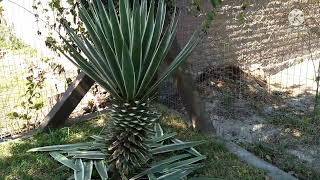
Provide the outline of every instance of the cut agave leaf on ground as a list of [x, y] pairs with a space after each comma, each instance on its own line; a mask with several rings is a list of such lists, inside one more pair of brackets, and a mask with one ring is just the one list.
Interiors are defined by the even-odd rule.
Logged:
[[160, 124], [158, 123], [156, 123], [154, 128], [155, 130], [155, 137], [160, 137], [164, 135], [163, 129], [162, 128]]
[[195, 167], [201, 168], [205, 166], [205, 162], [203, 161], [200, 162], [187, 165], [189, 166], [182, 167], [176, 168], [179, 169], [187, 169], [190, 168], [188, 169], [197, 168]]
[[193, 165], [191, 164], [196, 163], [200, 161], [205, 159], [205, 157], [203, 156], [198, 157], [192, 158], [177, 162], [171, 164], [166, 167], [169, 169], [171, 169], [183, 167], [190, 165]]
[[73, 156], [73, 159], [81, 159], [96, 160], [103, 160], [107, 157], [103, 154], [97, 155], [92, 154], [88, 154], [86, 155], [77, 155]]
[[84, 164], [84, 180], [91, 180], [92, 173], [93, 169], [93, 161], [91, 160], [87, 162], [82, 163]]
[[98, 142], [105, 142], [105, 138], [101, 136], [93, 135], [94, 136], [89, 136]]
[[[184, 150], [196, 156], [204, 156], [194, 148], [192, 147]], [[184, 142], [178, 139], [172, 139], [172, 143], [173, 142], [176, 144], [182, 143]]]
[[70, 151], [72, 152], [68, 152], [68, 156], [83, 155], [106, 155], [100, 151]]
[[[131, 180], [136, 180], [142, 178], [149, 178], [149, 180], [158, 179], [168, 180], [175, 179], [182, 179], [186, 177], [194, 171], [205, 166], [199, 162], [206, 158], [196, 150], [193, 147], [205, 142], [201, 141], [184, 142], [173, 137], [177, 134], [175, 133], [164, 134], [160, 125], [156, 126], [158, 133], [162, 135], [151, 139], [155, 142], [152, 144], [157, 146], [149, 151], [154, 154], [154, 158], [158, 160], [151, 164], [149, 168], [144, 170], [140, 173], [131, 178]], [[89, 150], [91, 149], [90, 145], [95, 146], [101, 146], [105, 143], [83, 143], [64, 145], [51, 146], [39, 148], [35, 148], [29, 151], [51, 151], [50, 154], [54, 159], [61, 163], [66, 167], [74, 170], [74, 176], [70, 179], [83, 180], [90, 180], [93, 172], [93, 164], [102, 180], [108, 180], [108, 166], [106, 165], [104, 160], [107, 155], [101, 151], [97, 150]], [[100, 136], [93, 136], [91, 137], [97, 140], [101, 140]], [[62, 153], [69, 155], [65, 157]], [[184, 151], [184, 155], [180, 153]], [[67, 158], [72, 156], [72, 159]], [[173, 144], [166, 144], [171, 143]]]
[[94, 161], [94, 166], [95, 164], [96, 169], [102, 180], [107, 180], [108, 178], [108, 168], [103, 160], [98, 160], [100, 161]]
[[74, 159], [81, 159], [98, 160], [102, 160], [106, 158], [106, 154], [105, 154], [100, 151], [71, 151], [73, 152], [68, 152], [68, 156], [70, 156]]
[[156, 179], [159, 180], [178, 180], [184, 178], [189, 174], [190, 174], [190, 172], [186, 170], [178, 170], [173, 172], [160, 176], [160, 177]]
[[81, 159], [76, 159], [75, 163], [77, 167], [78, 165], [79, 169], [80, 170], [74, 170], [74, 174], [75, 180], [84, 180], [84, 173], [85, 173], [84, 169], [84, 165]]
[[155, 155], [156, 154], [165, 153], [175, 151], [182, 150], [184, 149], [193, 147], [204, 143], [204, 141], [194, 141], [192, 142], [186, 142], [174, 144], [164, 145], [160, 147], [155, 148], [150, 150], [151, 153]]
[[49, 146], [34, 148], [27, 151], [28, 152], [42, 152], [59, 151], [68, 151], [85, 150], [96, 149], [100, 148], [104, 148], [105, 144], [101, 143], [90, 142], [88, 143], [81, 143], [65, 145], [59, 145]]
[[71, 160], [61, 154], [57, 152], [50, 152], [49, 154], [57, 161], [74, 170], [75, 171], [79, 171], [82, 170], [78, 167], [80, 166], [75, 165], [73, 160]]
[[161, 172], [168, 167], [169, 164], [173, 162], [178, 161], [180, 160], [192, 156], [189, 154], [181, 154], [183, 155], [178, 155], [158, 162], [153, 164], [152, 164], [150, 168], [131, 178], [131, 180], [135, 180], [140, 178], [150, 173], [156, 173]]
[[149, 173], [148, 176], [149, 180], [157, 180], [156, 176], [152, 173]]
[[151, 142], [155, 142], [158, 143], [164, 141], [173, 137], [177, 135], [177, 133], [167, 133], [169, 134], [165, 134], [161, 136], [153, 138], [152, 140], [151, 138]]
[[166, 168], [165, 172], [170, 172], [178, 170], [183, 170], [194, 171], [204, 167], [204, 165], [202, 164], [193, 164], [191, 165], [185, 166], [177, 168], [167, 169]]
[[212, 178], [198, 177], [193, 177], [195, 178], [190, 178], [187, 180], [221, 180], [223, 179], [217, 178]]
[[[155, 126], [155, 132], [159, 131], [158, 132], [158, 136], [155, 134], [153, 138], [150, 142], [151, 151], [156, 159], [159, 157], [160, 159], [163, 158], [164, 153], [169, 153], [167, 158], [163, 160], [159, 160], [151, 164], [149, 168], [145, 170], [131, 178], [131, 180], [135, 180], [146, 177], [148, 176], [149, 180], [153, 178], [154, 179], [163, 179], [167, 180], [184, 178], [195, 170], [196, 170], [204, 166], [198, 163], [206, 158], [202, 155], [196, 150], [193, 147], [203, 143], [205, 141], [184, 142], [174, 138], [177, 133], [170, 133], [168, 134], [164, 133], [160, 125], [159, 124]], [[180, 153], [184, 151], [187, 153], [185, 154], [180, 154]], [[163, 143], [167, 140], [171, 140], [165, 143]], [[178, 152], [179, 154], [173, 155]], [[173, 144], [166, 144], [171, 143]]]
[[151, 149], [156, 148], [162, 146], [162, 144], [158, 143], [148, 143], [149, 148]]

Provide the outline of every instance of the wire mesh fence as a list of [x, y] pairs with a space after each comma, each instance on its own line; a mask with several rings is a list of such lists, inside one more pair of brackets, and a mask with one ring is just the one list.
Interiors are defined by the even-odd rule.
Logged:
[[[294, 110], [311, 114], [315, 111], [315, 99], [318, 85], [320, 46], [317, 31], [319, 25], [318, 21], [320, 14], [318, 1], [298, 1], [288, 0], [279, 2], [275, 0], [261, 1], [245, 1], [231, 0], [225, 2], [219, 11], [206, 39], [202, 42], [190, 58], [184, 69], [191, 74], [206, 105], [206, 111], [214, 118], [226, 119], [244, 117], [255, 114], [263, 113], [267, 114], [274, 113], [277, 108], [288, 107]], [[37, 21], [32, 11], [33, 2], [28, 0], [9, 0], [3, 2], [3, 10], [1, 19], [0, 56], [0, 135], [3, 136], [37, 126], [66, 89], [69, 83], [77, 74], [75, 67], [62, 58], [57, 56], [45, 47], [45, 40], [38, 35], [38, 29], [44, 26], [41, 22]], [[194, 17], [188, 8], [190, 1], [178, 1], [181, 12], [179, 28], [177, 35], [181, 46], [184, 44], [201, 22], [201, 17]], [[160, 90], [160, 101], [181, 112], [185, 112], [179, 93], [176, 88], [175, 79], [171, 78]], [[293, 9], [299, 9], [304, 12], [305, 22], [300, 26], [296, 27], [289, 25], [288, 16]], [[209, 3], [204, 5], [209, 8]]]
[[39, 125], [41, 121], [57, 101], [59, 99], [59, 95], [65, 91], [71, 79], [74, 79], [77, 73], [75, 67], [53, 53], [46, 48], [44, 41], [37, 33], [40, 25], [36, 20], [34, 14], [32, 14], [32, 1], [24, 0], [26, 1], [4, 1], [2, 5], [2, 20], [0, 26], [1, 35], [0, 40], [0, 76], [1, 80], [0, 84], [0, 136], [3, 137], [35, 128]]
[[[249, 114], [273, 114], [277, 109], [290, 108], [294, 111], [301, 111], [308, 115], [313, 115], [318, 84], [319, 56], [319, 37], [316, 32], [319, 27], [319, 1], [294, 1], [290, 0], [280, 1], [269, 0], [267, 1], [227, 1], [220, 9], [206, 38], [193, 54], [185, 70], [192, 74], [198, 89], [206, 105], [208, 112], [219, 119], [238, 118], [245, 117]], [[187, 1], [180, 1], [182, 12], [180, 28], [178, 34], [179, 40], [183, 44], [199, 24], [199, 20], [188, 13], [188, 9], [182, 7], [188, 7]], [[304, 14], [304, 22], [298, 26], [293, 26], [289, 23], [288, 16], [295, 9], [301, 10]], [[167, 96], [165, 103], [172, 107], [181, 107], [181, 102], [176, 96], [176, 90]]]

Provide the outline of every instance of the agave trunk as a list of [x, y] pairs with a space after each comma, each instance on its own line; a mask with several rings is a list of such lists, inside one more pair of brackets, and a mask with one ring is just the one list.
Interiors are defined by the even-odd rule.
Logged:
[[159, 118], [158, 114], [149, 110], [149, 106], [145, 103], [141, 103], [137, 101], [133, 103], [113, 103], [112, 108], [110, 108], [112, 120], [111, 125], [107, 128], [106, 138], [108, 147], [109, 161], [112, 168], [122, 176], [127, 176], [133, 172], [133, 170], [143, 165], [151, 158], [147, 141], [152, 133], [153, 131], [154, 122]]

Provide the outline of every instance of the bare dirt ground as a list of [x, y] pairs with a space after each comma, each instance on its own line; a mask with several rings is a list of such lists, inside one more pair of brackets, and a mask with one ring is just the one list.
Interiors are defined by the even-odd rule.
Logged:
[[[206, 105], [206, 110], [209, 114], [218, 135], [250, 149], [249, 147], [255, 147], [251, 149], [255, 151], [259, 145], [264, 144], [262, 150], [258, 148], [260, 152], [271, 147], [271, 153], [263, 152], [262, 155], [264, 159], [280, 166], [294, 175], [301, 179], [310, 179], [310, 177], [304, 175], [303, 169], [295, 168], [284, 164], [286, 156], [292, 156], [292, 161], [296, 163], [300, 168], [300, 164], [307, 169], [310, 168], [319, 173], [318, 179], [320, 179], [320, 141], [318, 137], [320, 129], [313, 117], [314, 103], [314, 95], [307, 93], [296, 95], [289, 91], [273, 91], [263, 85], [263, 81], [255, 78], [244, 73], [241, 73], [241, 77], [235, 78], [221, 79], [229, 74], [222, 74], [208, 77], [205, 81], [200, 81], [199, 86], [199, 90]], [[281, 153], [287, 153], [285, 156], [278, 157], [272, 154], [272, 148], [281, 149]]]

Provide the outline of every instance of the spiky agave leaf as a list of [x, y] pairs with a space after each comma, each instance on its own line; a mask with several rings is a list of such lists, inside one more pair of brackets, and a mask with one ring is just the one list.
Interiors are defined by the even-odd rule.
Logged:
[[[175, 133], [164, 134], [160, 124], [155, 124], [154, 129], [154, 134], [150, 142], [151, 146], [155, 146], [150, 149], [150, 151], [156, 160], [150, 164], [149, 168], [145, 169], [131, 178], [130, 180], [136, 180], [148, 176], [149, 179], [163, 179], [167, 180], [174, 179], [184, 179], [191, 173], [195, 170], [203, 167], [202, 161], [205, 159], [205, 156], [201, 155], [194, 147], [204, 142], [201, 141], [187, 142], [182, 142], [174, 137]], [[161, 134], [159, 137], [159, 133]]]
[[58, 145], [50, 146], [35, 148], [29, 150], [26, 152], [47, 152], [57, 161], [74, 171], [74, 175], [68, 179], [83, 180], [87, 180], [91, 179], [91, 175], [95, 167], [102, 180], [108, 180], [108, 167], [105, 162], [106, 155], [105, 146], [104, 142], [96, 140], [97, 141], [90, 142], [73, 144], [65, 145]]
[[[80, 17], [85, 25], [89, 36], [77, 35], [74, 30], [64, 23], [64, 25], [72, 43], [61, 37], [64, 41], [69, 49], [69, 54], [64, 54], [67, 58], [88, 75], [106, 89], [116, 98], [122, 102], [133, 102], [137, 100], [145, 101], [152, 96], [157, 87], [184, 61], [185, 61], [199, 41], [199, 33], [195, 34], [170, 65], [168, 69], [161, 75], [158, 81], [153, 81], [160, 65], [165, 58], [171, 46], [176, 34], [177, 24], [177, 19], [174, 12], [169, 24], [165, 24], [166, 14], [166, 5], [164, 0], [159, 0], [157, 6], [154, 1], [144, 0], [135, 0], [132, 6], [127, 0], [119, 0], [119, 10], [117, 11], [113, 2], [109, 0], [106, 7], [100, 0], [89, 2], [89, 5], [80, 5], [79, 12]], [[72, 44], [74, 44], [82, 51], [80, 53]]]

